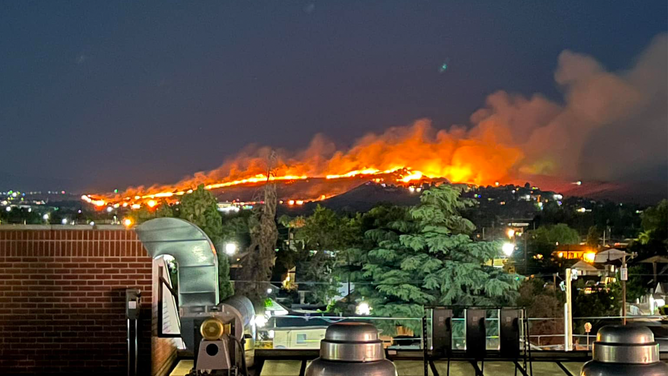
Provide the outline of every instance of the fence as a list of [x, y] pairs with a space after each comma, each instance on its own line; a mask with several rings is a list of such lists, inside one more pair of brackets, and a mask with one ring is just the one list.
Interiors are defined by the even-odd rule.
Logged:
[[[258, 329], [260, 340], [258, 344], [259, 348], [276, 349], [317, 349], [320, 341], [324, 336], [328, 325], [345, 320], [368, 321], [379, 327], [381, 337], [388, 349], [417, 350], [423, 349], [425, 341], [422, 337], [422, 331], [416, 329], [422, 326], [422, 317], [337, 316], [333, 315], [311, 313], [303, 315], [293, 315], [271, 316], [263, 326]], [[528, 336], [532, 351], [563, 351], [565, 336], [563, 330], [564, 318], [528, 318]], [[621, 324], [623, 316], [602, 316], [598, 317], [574, 317], [574, 322], [589, 322], [596, 323], [590, 333], [576, 333], [580, 328], [574, 328], [574, 350], [579, 351], [590, 350], [596, 336], [596, 332], [601, 326], [611, 324]], [[668, 316], [626, 316], [628, 324], [645, 324], [655, 331], [655, 339], [660, 345], [660, 352], [668, 352], [668, 330], [660, 326], [660, 322], [668, 320]], [[499, 350], [499, 317], [487, 317], [486, 322], [486, 350]], [[466, 348], [465, 335], [466, 331], [464, 317], [452, 318], [452, 348], [462, 350]], [[427, 326], [431, 329], [431, 319], [427, 317]], [[431, 347], [431, 339], [427, 338], [427, 346]]]

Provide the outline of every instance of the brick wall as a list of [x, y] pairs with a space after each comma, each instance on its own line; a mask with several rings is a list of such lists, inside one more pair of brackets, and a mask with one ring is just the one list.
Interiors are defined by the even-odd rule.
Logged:
[[92, 229], [88, 226], [0, 226], [0, 374], [84, 373], [94, 371], [96, 375], [106, 374], [125, 375], [127, 362], [125, 304], [125, 289], [138, 287], [142, 292], [142, 319], [139, 323], [141, 333], [140, 338], [139, 374], [144, 375], [164, 373], [169, 367], [164, 365], [175, 357], [175, 349], [170, 339], [156, 339], [152, 317], [155, 305], [152, 260], [147, 254], [133, 231], [118, 227]]

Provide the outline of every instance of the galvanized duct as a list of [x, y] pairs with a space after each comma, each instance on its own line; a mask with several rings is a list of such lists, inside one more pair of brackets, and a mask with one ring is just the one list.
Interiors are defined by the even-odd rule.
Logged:
[[211, 241], [205, 233], [195, 225], [184, 220], [173, 218], [156, 218], [137, 226], [135, 230], [144, 246], [153, 258], [163, 255], [171, 255], [177, 261], [179, 280], [178, 287], [179, 307], [212, 306], [218, 304], [219, 299], [218, 276], [218, 262], [215, 249]]

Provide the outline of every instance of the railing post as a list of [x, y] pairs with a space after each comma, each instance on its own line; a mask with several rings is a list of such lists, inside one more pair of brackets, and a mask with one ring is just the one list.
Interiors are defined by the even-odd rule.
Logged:
[[565, 322], [564, 323], [565, 336], [564, 351], [572, 351], [573, 338], [572, 323], [572, 290], [571, 286], [572, 282], [572, 269], [567, 268], [565, 281], [566, 287], [566, 299], [564, 317]]

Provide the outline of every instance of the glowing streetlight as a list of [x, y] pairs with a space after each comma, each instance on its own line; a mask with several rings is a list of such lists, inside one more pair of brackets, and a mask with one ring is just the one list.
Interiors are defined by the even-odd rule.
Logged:
[[67, 218], [63, 218], [61, 221], [62, 226], [63, 225], [66, 225], [68, 222]]
[[263, 315], [256, 315], [254, 320], [257, 327], [262, 327], [266, 326], [267, 322], [268, 322], [267, 318]]
[[508, 237], [508, 238], [512, 239], [515, 235], [515, 230], [513, 229], [508, 229], [506, 233]]
[[157, 204], [158, 203], [154, 200], [149, 200], [147, 203], [147, 205], [151, 208], [155, 207]]
[[272, 293], [272, 289], [270, 288], [268, 288], [266, 292], [268, 293], [266, 294], [271, 294]]
[[515, 249], [515, 245], [512, 243], [507, 242], [502, 245], [502, 252], [508, 257], [510, 257], [514, 251]]
[[368, 303], [364, 302], [361, 302], [357, 305], [356, 310], [356, 314], [361, 315], [370, 315], [371, 308], [370, 307]]
[[234, 255], [237, 251], [238, 247], [236, 243], [230, 242], [225, 244], [225, 253], [230, 256]]
[[595, 260], [596, 253], [594, 252], [585, 252], [583, 256], [585, 261], [591, 263], [593, 263]]
[[130, 227], [132, 225], [133, 221], [129, 218], [125, 218], [124, 220], [123, 218], [123, 225], [126, 227]]
[[42, 217], [44, 221], [48, 221], [50, 217], [48, 213], [47, 213], [42, 216]]

